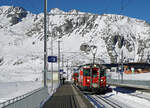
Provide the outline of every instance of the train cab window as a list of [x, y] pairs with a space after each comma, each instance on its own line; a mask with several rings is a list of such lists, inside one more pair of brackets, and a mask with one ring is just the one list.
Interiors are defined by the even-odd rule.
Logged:
[[93, 76], [93, 77], [97, 77], [97, 70], [92, 70]]
[[100, 74], [101, 77], [105, 76], [105, 70], [103, 69], [101, 69]]
[[84, 72], [84, 76], [90, 76], [90, 69], [84, 69], [83, 72]]

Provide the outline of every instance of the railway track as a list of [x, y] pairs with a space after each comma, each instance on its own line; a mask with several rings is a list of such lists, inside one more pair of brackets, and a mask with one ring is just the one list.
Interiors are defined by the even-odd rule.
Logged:
[[[141, 105], [138, 102], [138, 98], [137, 101], [135, 100], [132, 101], [131, 97], [132, 98], [134, 98], [135, 97], [146, 100], [145, 102], [149, 101], [150, 103], [150, 93], [145, 92], [141, 91], [135, 92], [136, 91], [130, 92], [131, 91], [127, 89], [127, 91], [126, 93], [126, 89], [120, 89], [116, 92], [112, 93], [114, 95], [116, 95], [117, 96], [116, 97], [121, 98], [120, 99], [113, 98], [113, 96], [111, 98], [110, 94], [109, 96], [105, 95], [97, 95], [90, 92], [84, 91], [80, 91], [79, 88], [78, 88], [75, 86], [84, 96], [85, 97], [92, 103], [94, 107], [99, 108], [133, 108], [133, 105], [135, 104], [131, 104], [134, 103], [136, 104], [134, 105], [138, 105], [136, 106]], [[133, 96], [128, 98], [130, 98], [131, 102], [129, 102], [129, 105], [126, 101], [125, 104], [123, 100], [128, 99], [123, 97], [124, 94], [127, 94], [124, 96]], [[118, 94], [116, 94], [118, 92], [121, 92]], [[150, 105], [145, 104], [148, 106]], [[122, 98], [118, 97], [120, 96], [122, 96], [120, 97]], [[118, 96], [117, 95], [119, 95], [119, 96]]]
[[[121, 99], [121, 102], [118, 98], [117, 100], [114, 98], [110, 98], [106, 95], [98, 95], [90, 93], [84, 91], [80, 91], [93, 105], [94, 107], [99, 108], [132, 108], [133, 106], [132, 101], [131, 100], [130, 104], [124, 103]], [[150, 102], [150, 93], [139, 91], [140, 92], [126, 93], [121, 92], [122, 94], [126, 94], [130, 96], [140, 98], [146, 100]], [[136, 104], [135, 102], [135, 105], [138, 105], [138, 101]], [[125, 98], [120, 98], [123, 99]], [[134, 103], [134, 100], [133, 102]]]
[[99, 95], [92, 95], [92, 93], [88, 93], [87, 91], [87, 93], [79, 90], [79, 88], [77, 88], [74, 84], [73, 86], [77, 89], [91, 102], [92, 102], [93, 106], [97, 107], [98, 108], [123, 108], [121, 106], [108, 99], [105, 98]]
[[[125, 93], [125, 95], [126, 94], [130, 96], [133, 96], [139, 98], [146, 99], [144, 100], [150, 101], [150, 92], [149, 91], [141, 90], [137, 90], [137, 92], [135, 88], [131, 88], [129, 89], [129, 88], [125, 89], [127, 88], [123, 88], [123, 89], [118, 92], [124, 93], [125, 92], [123, 91], [128, 91], [131, 92], [128, 90], [132, 89], [130, 90], [132, 91], [133, 89], [133, 92], [129, 93]], [[136, 91], [134, 91], [134, 90], [135, 90]]]
[[142, 95], [142, 93], [139, 94], [129, 94], [127, 95], [133, 96], [139, 98], [146, 99], [144, 100], [150, 101], [150, 96], [148, 96], [144, 95], [146, 96]]
[[70, 96], [70, 100], [72, 100], [70, 102], [71, 108], [78, 108], [77, 103], [74, 97], [72, 96]]
[[[103, 97], [100, 95], [89, 95], [87, 96], [92, 98], [89, 100], [93, 99], [93, 101], [94, 101], [99, 105], [95, 105], [99, 108], [121, 108], [123, 107], [118, 104], [108, 99]], [[94, 102], [94, 104], [95, 104], [95, 103]]]

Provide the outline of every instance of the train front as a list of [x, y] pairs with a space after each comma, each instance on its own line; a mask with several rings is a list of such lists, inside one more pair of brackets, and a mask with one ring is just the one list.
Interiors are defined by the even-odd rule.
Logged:
[[106, 77], [105, 68], [104, 70], [103, 66], [97, 65], [84, 65], [84, 66], [80, 68], [79, 81], [80, 88], [82, 88], [84, 90], [88, 90], [96, 92], [105, 92], [106, 88]]

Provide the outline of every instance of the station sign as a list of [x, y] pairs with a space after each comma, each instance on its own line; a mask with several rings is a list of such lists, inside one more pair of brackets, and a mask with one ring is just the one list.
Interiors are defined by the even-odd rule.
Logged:
[[59, 72], [63, 72], [65, 70], [61, 69], [60, 68]]
[[48, 56], [48, 62], [54, 62], [52, 63], [57, 62], [57, 56]]
[[77, 71], [79, 70], [74, 68], [73, 71], [75, 72], [79, 72]]

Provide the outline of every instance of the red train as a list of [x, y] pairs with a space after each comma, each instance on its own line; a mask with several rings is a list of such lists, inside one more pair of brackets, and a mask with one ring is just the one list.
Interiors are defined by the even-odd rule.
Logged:
[[106, 73], [105, 71], [106, 69], [104, 65], [96, 64], [92, 65], [94, 64], [85, 64], [87, 65], [83, 65], [79, 67], [79, 71], [78, 75], [74, 73], [74, 82], [81, 90], [85, 90], [92, 91], [98, 93], [102, 93], [106, 92], [107, 89], [106, 84]]
[[79, 73], [78, 72], [74, 72], [72, 76], [73, 83], [76, 85], [78, 82]]

